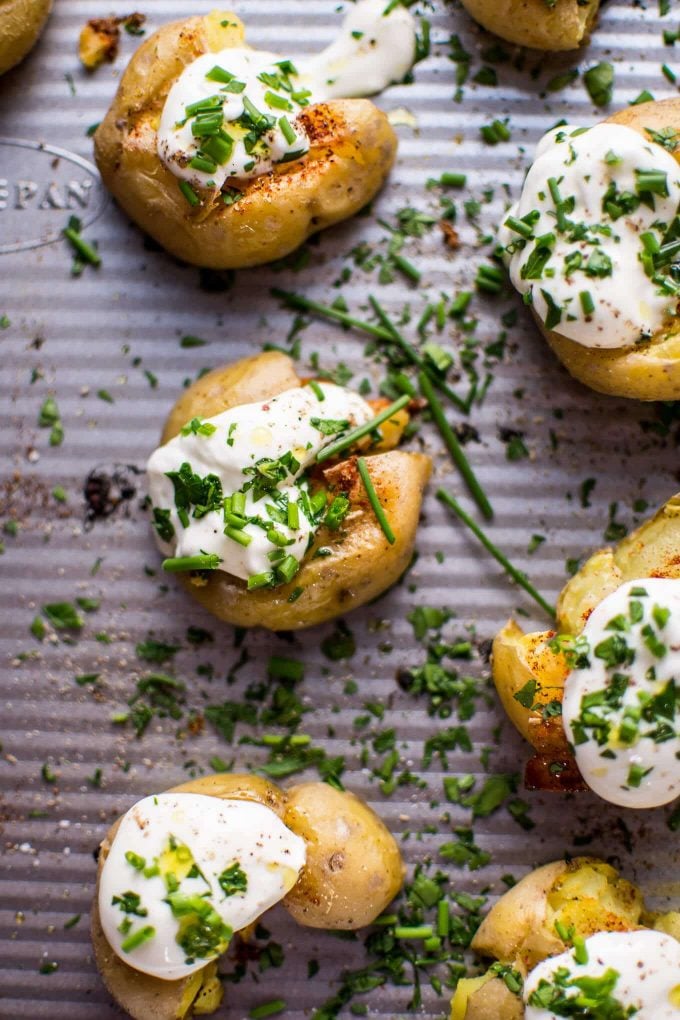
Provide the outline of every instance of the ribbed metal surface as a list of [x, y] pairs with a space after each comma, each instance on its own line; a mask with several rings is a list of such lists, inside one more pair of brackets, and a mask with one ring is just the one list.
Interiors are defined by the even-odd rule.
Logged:
[[[285, 338], [293, 317], [268, 295], [271, 286], [291, 288], [329, 302], [348, 252], [361, 241], [377, 243], [386, 233], [373, 218], [361, 217], [322, 236], [306, 269], [241, 272], [229, 292], [207, 293], [199, 288], [199, 273], [145, 247], [141, 236], [112, 205], [86, 232], [99, 243], [104, 266], [75, 280], [69, 276], [70, 256], [61, 243], [0, 257], [0, 310], [12, 323], [1, 332], [3, 478], [0, 519], [18, 519], [18, 537], [5, 536], [0, 633], [3, 688], [0, 818], [3, 861], [0, 877], [0, 1017], [34, 1020], [105, 1020], [116, 1015], [92, 965], [87, 920], [95, 869], [92, 854], [110, 822], [137, 798], [207, 770], [216, 753], [240, 768], [263, 761], [261, 749], [224, 743], [209, 726], [192, 736], [171, 720], [154, 720], [140, 741], [109, 722], [124, 707], [143, 668], [133, 649], [148, 633], [183, 646], [172, 667], [187, 685], [187, 709], [238, 697], [249, 683], [262, 681], [271, 652], [304, 659], [305, 732], [330, 752], [347, 754], [346, 784], [375, 804], [395, 833], [412, 832], [403, 847], [410, 866], [430, 856], [470, 814], [443, 801], [439, 762], [422, 771], [423, 741], [453, 720], [437, 721], [394, 683], [399, 667], [425, 658], [404, 616], [416, 605], [447, 606], [457, 615], [447, 632], [487, 639], [516, 607], [543, 626], [532, 605], [429, 494], [418, 542], [420, 557], [406, 583], [349, 620], [359, 648], [350, 663], [329, 664], [318, 647], [329, 626], [288, 639], [257, 633], [245, 639], [250, 658], [229, 688], [224, 677], [239, 655], [233, 635], [144, 568], [158, 565], [139, 491], [123, 511], [85, 531], [82, 493], [85, 476], [95, 465], [144, 464], [165, 415], [187, 377]], [[470, 417], [482, 440], [466, 446], [497, 513], [489, 533], [549, 598], [556, 595], [565, 579], [564, 563], [601, 544], [610, 502], [619, 501], [619, 518], [630, 525], [635, 498], [657, 505], [678, 488], [677, 444], [642, 427], [659, 409], [596, 396], [568, 380], [521, 311], [484, 403]], [[477, 70], [489, 41], [457, 7], [438, 3], [432, 15], [434, 54], [416, 70], [416, 84], [392, 89], [379, 100], [385, 110], [408, 109], [417, 126], [400, 128], [400, 161], [374, 212], [386, 218], [405, 205], [435, 208], [424, 180], [452, 168], [469, 173], [463, 200], [493, 189], [478, 218], [482, 232], [490, 231], [519, 185], [534, 141], [559, 118], [590, 124], [598, 117], [581, 83], [545, 97], [545, 82], [577, 59], [527, 57], [524, 70], [498, 65], [499, 87], [466, 85], [462, 102], [454, 102], [454, 67], [447, 55], [449, 35], [458, 32]], [[677, 838], [666, 828], [664, 814], [608, 811], [593, 797], [551, 799], [527, 794], [536, 828], [526, 835], [503, 810], [475, 824], [477, 844], [492, 853], [492, 864], [475, 874], [453, 869], [450, 883], [458, 890], [500, 892], [499, 878], [581, 847], [614, 858], [662, 904], [677, 868]], [[107, 15], [108, 4], [59, 0], [43, 41], [31, 59], [0, 82], [0, 135], [54, 144], [89, 159], [86, 127], [102, 117], [134, 41], [125, 37], [120, 60], [89, 77], [79, 69], [75, 53], [78, 31], [88, 17]], [[362, 946], [301, 930], [276, 911], [266, 923], [286, 951], [285, 967], [229, 987], [221, 1018], [244, 1018], [252, 1006], [283, 995], [291, 1020], [299, 1020], [328, 996], [343, 965], [362, 965]], [[615, 107], [647, 88], [658, 98], [677, 93], [659, 71], [677, 55], [662, 44], [661, 29], [675, 22], [622, 1], [605, 3], [599, 31], [577, 66], [611, 58], [616, 67]], [[437, 230], [404, 249], [424, 271], [418, 290], [399, 282], [379, 290], [385, 306], [397, 315], [408, 301], [416, 318], [430, 297], [469, 286], [485, 250], [460, 210], [461, 250], [447, 251]], [[240, 0], [251, 43], [265, 48], [316, 49], [331, 39], [337, 21], [336, 0]], [[369, 700], [387, 706], [380, 728], [396, 727], [403, 764], [426, 780], [427, 788], [403, 787], [385, 801], [362, 761], [354, 720]], [[498, 746], [493, 736], [501, 711], [481, 704], [469, 727], [475, 751], [449, 753], [449, 773], [481, 773], [480, 751], [492, 746], [491, 771], [521, 771], [526, 749], [504, 723]], [[85, 595], [102, 600], [73, 644], [34, 641], [27, 629], [42, 604]], [[319, 350], [324, 367], [343, 359], [361, 377], [381, 375], [364, 357], [364, 338], [315, 321], [302, 334], [304, 358]], [[481, 348], [497, 338], [500, 316], [513, 302], [474, 299]], [[35, 425], [46, 394], [56, 396], [66, 432], [62, 447], [48, 447], [48, 431]], [[385, 987], [368, 999], [372, 1016], [405, 1017], [409, 991]], [[211, 4], [148, 0], [149, 29]], [[364, 304], [376, 281], [356, 268], [340, 292], [353, 310]], [[435, 476], [470, 504], [435, 435], [425, 432], [436, 461]], [[479, 125], [509, 115], [513, 140], [495, 147], [479, 145]], [[531, 457], [511, 464], [499, 435], [501, 426], [521, 430]], [[208, 628], [216, 640], [193, 652], [184, 638], [188, 623]], [[421, 1016], [441, 1017], [448, 1004], [427, 988]], [[589, 508], [580, 507], [578, 488], [590, 476], [598, 478]], [[549, 537], [538, 554], [526, 556], [528, 540], [535, 531]], [[199, 350], [179, 347], [184, 333], [211, 341]], [[101, 673], [96, 689], [76, 685], [74, 676]], [[38, 209], [25, 210], [26, 231], [43, 224]], [[464, 671], [486, 678], [487, 666], [479, 656]], [[319, 975], [307, 982], [306, 960], [319, 959]], [[66, 505], [49, 495], [57, 484], [68, 492]], [[44, 959], [59, 963], [55, 974], [39, 974]], [[53, 785], [40, 777], [44, 762], [57, 774]], [[358, 694], [343, 693], [348, 678], [357, 680]], [[83, 918], [70, 930], [63, 923], [79, 912]], [[101, 790], [87, 780], [102, 769]], [[153, 389], [143, 371], [159, 379]]]

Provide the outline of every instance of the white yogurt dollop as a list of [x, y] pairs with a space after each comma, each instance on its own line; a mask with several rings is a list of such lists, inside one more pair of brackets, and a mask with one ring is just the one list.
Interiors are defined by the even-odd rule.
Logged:
[[582, 632], [584, 661], [567, 676], [563, 704], [563, 723], [568, 739], [574, 747], [577, 764], [588, 786], [603, 798], [615, 804], [635, 808], [650, 808], [669, 803], [680, 795], [680, 580], [646, 578], [625, 583], [595, 607]]
[[[314, 462], [319, 451], [352, 428], [371, 421], [375, 413], [356, 392], [325, 382], [289, 390], [266, 402], [242, 405], [205, 420], [194, 419], [178, 436], [154, 452], [147, 463], [148, 484], [160, 548], [167, 556], [184, 557], [211, 554], [220, 558], [216, 568], [244, 580], [292, 569], [302, 560], [321, 521], [310, 498], [304, 471]], [[320, 508], [325, 511], [325, 497]]]
[[176, 980], [190, 974], [224, 951], [232, 933], [245, 928], [286, 895], [294, 885], [306, 859], [305, 842], [287, 828], [273, 811], [260, 804], [189, 793], [165, 793], [140, 800], [124, 815], [101, 873], [98, 904], [104, 936], [118, 956], [137, 970], [165, 980]]
[[[166, 166], [188, 186], [220, 191], [229, 179], [245, 181], [272, 170], [275, 166], [301, 158], [309, 151], [310, 141], [300, 114], [311, 103], [332, 99], [372, 95], [405, 77], [416, 59], [416, 25], [412, 14], [399, 4], [389, 11], [389, 0], [361, 0], [349, 10], [336, 41], [313, 58], [293, 58], [241, 46], [203, 55], [187, 66], [171, 88], [165, 102], [157, 134], [157, 153]], [[226, 192], [228, 202], [239, 196]]]
[[[630, 932], [601, 932], [585, 940], [586, 962], [578, 963], [572, 950], [544, 961], [531, 971], [524, 985], [524, 1001], [526, 1005], [526, 1020], [558, 1020], [567, 1013], [551, 1009], [549, 1003], [559, 1001], [559, 997], [588, 999], [599, 1004], [603, 1012], [583, 1012], [583, 1016], [630, 1016], [638, 1020], [680, 1020], [680, 943], [670, 936], [655, 931], [646, 930]], [[616, 1003], [623, 1009], [619, 1012], [604, 1012], [606, 1002], [613, 1011]]]
[[680, 287], [668, 276], [666, 263], [653, 253], [679, 235], [672, 226], [680, 205], [680, 168], [670, 152], [626, 126], [604, 123], [588, 129], [565, 126], [551, 130], [539, 143], [534, 162], [526, 177], [520, 200], [512, 207], [499, 232], [513, 285], [526, 299], [546, 326], [589, 348], [631, 347], [655, 334], [676, 309]]

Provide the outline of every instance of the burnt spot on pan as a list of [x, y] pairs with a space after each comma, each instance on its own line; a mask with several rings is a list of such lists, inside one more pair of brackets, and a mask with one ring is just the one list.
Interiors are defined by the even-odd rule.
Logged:
[[97, 521], [111, 517], [122, 508], [126, 512], [137, 493], [138, 485], [138, 477], [142, 471], [134, 465], [125, 464], [98, 465], [90, 471], [86, 478], [83, 489], [85, 504], [85, 529], [90, 530]]

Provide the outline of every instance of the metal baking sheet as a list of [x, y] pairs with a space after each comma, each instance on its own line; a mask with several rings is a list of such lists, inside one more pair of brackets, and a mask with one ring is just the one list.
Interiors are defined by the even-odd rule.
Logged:
[[[17, 534], [3, 534], [0, 630], [3, 700], [0, 769], [0, 1017], [36, 1020], [108, 1020], [118, 1015], [92, 964], [87, 918], [95, 875], [94, 852], [109, 823], [139, 797], [209, 770], [213, 755], [242, 768], [264, 761], [264, 749], [237, 741], [258, 732], [242, 724], [231, 747], [201, 718], [204, 706], [242, 697], [248, 685], [265, 682], [267, 660], [273, 652], [305, 661], [303, 730], [330, 753], [346, 755], [345, 784], [374, 804], [402, 842], [409, 869], [423, 861], [450, 868], [451, 889], [495, 895], [503, 890], [500, 877], [582, 848], [615, 860], [659, 905], [677, 902], [678, 839], [666, 826], [666, 813], [608, 810], [594, 796], [552, 797], [523, 793], [536, 828], [525, 833], [504, 809], [474, 823], [476, 843], [493, 858], [477, 873], [445, 865], [436, 853], [470, 812], [444, 802], [440, 760], [422, 768], [424, 741], [458, 720], [431, 718], [425, 701], [408, 695], [396, 682], [400, 670], [426, 658], [406, 617], [417, 606], [448, 607], [454, 615], [444, 633], [473, 639], [475, 658], [455, 665], [486, 685], [488, 641], [510, 613], [519, 610], [536, 626], [546, 625], [536, 609], [433, 498], [441, 482], [471, 505], [434, 432], [421, 433], [436, 465], [418, 540], [419, 557], [406, 582], [347, 620], [357, 651], [349, 661], [330, 662], [319, 648], [331, 625], [294, 636], [250, 633], [242, 644], [161, 577], [145, 511], [142, 468], [175, 395], [198, 372], [285, 340], [293, 318], [270, 294], [271, 286], [299, 290], [326, 302], [342, 294], [352, 310], [362, 309], [373, 290], [395, 316], [408, 304], [415, 320], [431, 297], [471, 288], [476, 267], [490, 249], [483, 241], [518, 188], [536, 138], [560, 118], [591, 125], [598, 117], [579, 78], [561, 92], [546, 92], [546, 83], [558, 73], [611, 59], [617, 72], [613, 109], [648, 89], [657, 98], [678, 94], [660, 64], [680, 70], [680, 50], [663, 45], [662, 28], [677, 28], [677, 9], [660, 18], [656, 3], [607, 2], [591, 46], [578, 54], [548, 57], [508, 50], [495, 88], [468, 81], [458, 101], [448, 39], [455, 32], [471, 56], [471, 77], [488, 62], [492, 38], [476, 28], [456, 4], [423, 4], [432, 22], [433, 55], [416, 69], [414, 84], [392, 88], [377, 100], [401, 124], [399, 162], [372, 212], [327, 232], [311, 245], [307, 265], [239, 272], [233, 281], [211, 281], [153, 248], [107, 199], [92, 168], [88, 126], [101, 119], [136, 40], [124, 36], [118, 61], [88, 76], [76, 61], [77, 34], [87, 18], [112, 13], [98, 0], [58, 0], [44, 38], [28, 61], [0, 81], [0, 282], [3, 473], [0, 492], [0, 522], [17, 521]], [[565, 581], [565, 562], [601, 545], [610, 513], [627, 527], [641, 517], [639, 499], [655, 507], [678, 488], [677, 410], [598, 396], [571, 381], [549, 353], [521, 308], [510, 296], [501, 300], [474, 298], [479, 350], [498, 339], [501, 314], [516, 306], [519, 313], [483, 404], [469, 416], [477, 434], [465, 447], [497, 512], [488, 532], [549, 599]], [[265, 922], [286, 953], [284, 965], [261, 972], [255, 962], [242, 982], [229, 986], [219, 1017], [236, 1020], [258, 1005], [283, 996], [289, 1020], [300, 1020], [332, 994], [343, 966], [362, 966], [363, 945], [299, 929], [277, 910]], [[457, 194], [461, 248], [452, 251], [436, 228], [403, 250], [424, 272], [419, 288], [401, 279], [383, 287], [347, 256], [364, 241], [383, 251], [386, 230], [377, 222], [407, 205], [436, 211], [437, 197], [424, 183], [447, 169], [465, 171], [469, 185]], [[295, 53], [330, 42], [339, 17], [337, 0], [238, 0], [253, 45]], [[140, 661], [134, 647], [150, 634], [182, 648], [164, 667], [187, 685], [182, 719], [155, 718], [140, 740], [110, 719], [125, 709], [139, 677], [155, 668]], [[448, 754], [448, 774], [485, 776], [480, 755], [488, 747], [490, 772], [520, 773], [526, 752], [492, 699], [482, 700], [468, 727], [475, 749]], [[382, 376], [364, 353], [365, 337], [314, 320], [301, 332], [303, 366], [317, 350], [325, 368], [342, 361], [360, 378]], [[394, 726], [401, 765], [424, 781], [383, 798], [362, 754], [366, 734]], [[28, 629], [43, 604], [78, 597], [101, 601], [73, 642], [33, 638]], [[71, 254], [57, 237], [69, 214], [79, 215], [102, 254], [102, 268], [71, 277]], [[82, 492], [92, 471], [90, 496], [104, 477], [113, 480], [120, 503], [112, 515], [88, 521]], [[410, 989], [385, 986], [365, 999], [371, 1016], [407, 1017]], [[147, 28], [212, 6], [205, 0], [146, 0]], [[65, 433], [62, 446], [49, 446], [50, 429], [37, 427], [40, 408], [50, 394], [57, 402]], [[481, 143], [479, 126], [508, 116], [512, 140], [492, 147]], [[421, 1017], [447, 1016], [448, 1002], [425, 984]], [[383, 705], [385, 718], [360, 731], [354, 723], [369, 702]], [[506, 428], [520, 432], [529, 457], [508, 461]], [[463, 337], [452, 322], [439, 340], [460, 355]], [[215, 639], [196, 647], [186, 640], [188, 625], [208, 630]], [[464, 200], [481, 201], [477, 224], [466, 221]], [[248, 656], [230, 685], [225, 679], [245, 648]], [[537, 553], [526, 553], [532, 533], [547, 537]], [[598, 479], [588, 501], [578, 495], [586, 478]], [[185, 334], [208, 340], [203, 347], [182, 348]], [[98, 683], [79, 687], [73, 678], [95, 672]], [[306, 978], [310, 957], [321, 965], [313, 981]], [[345, 266], [352, 268], [350, 280], [336, 286]]]

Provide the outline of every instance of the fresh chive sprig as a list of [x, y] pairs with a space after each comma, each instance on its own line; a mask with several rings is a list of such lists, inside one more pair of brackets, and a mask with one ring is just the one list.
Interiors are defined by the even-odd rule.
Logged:
[[[396, 344], [414, 366], [423, 371], [429, 370], [427, 364], [417, 351], [396, 328], [375, 298], [371, 296], [369, 300], [373, 309], [379, 320], [379, 325], [359, 319], [341, 309], [315, 301], [297, 293], [274, 288], [270, 292], [291, 309], [312, 313], [339, 322], [345, 326], [359, 330], [387, 344]], [[468, 409], [466, 404], [443, 380], [432, 374], [432, 383], [460, 410], [467, 413]]]
[[392, 404], [369, 421], [357, 427], [324, 448], [317, 454], [316, 461], [321, 462], [330, 458], [347, 449], [360, 439], [374, 431], [377, 427], [387, 420], [407, 405], [411, 399], [408, 394], [404, 394]]
[[421, 372], [418, 377], [421, 393], [428, 402], [430, 411], [433, 419], [456, 466], [467, 485], [470, 492], [485, 518], [490, 521], [493, 517], [493, 509], [470, 464], [455, 433], [447, 420], [440, 402], [435, 393], [430, 380], [426, 374]]
[[524, 574], [513, 565], [495, 544], [465, 511], [451, 494], [440, 487], [436, 493], [437, 499], [456, 514], [459, 518], [472, 532], [484, 547], [497, 561], [514, 581], [528, 593], [531, 597], [552, 619], [556, 619], [556, 609], [544, 599]]
[[180, 572], [204, 570], [216, 570], [222, 561], [220, 557], [216, 554], [201, 554], [192, 556], [166, 558], [162, 563], [162, 568], [167, 572]]
[[374, 513], [387, 540], [391, 544], [395, 544], [396, 538], [388, 519], [378, 497], [364, 458], [360, 457], [357, 461], [357, 467], [372, 508]]

